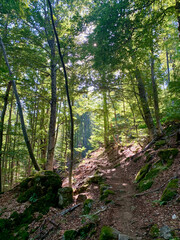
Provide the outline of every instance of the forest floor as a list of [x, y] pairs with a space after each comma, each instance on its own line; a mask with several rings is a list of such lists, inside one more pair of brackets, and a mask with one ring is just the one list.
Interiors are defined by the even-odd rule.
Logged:
[[[83, 203], [78, 196], [78, 191], [87, 181], [91, 177], [98, 173], [105, 179], [105, 183], [109, 185], [111, 190], [115, 193], [108, 196], [109, 203], [100, 200], [100, 192], [99, 185], [92, 183], [88, 187], [80, 196], [84, 195], [94, 201], [89, 218], [95, 213], [99, 218], [92, 220], [96, 222], [96, 232], [92, 236], [85, 239], [98, 240], [102, 226], [110, 226], [122, 233], [132, 237], [132, 239], [139, 239], [145, 240], [152, 239], [149, 235], [149, 231], [154, 224], [157, 224], [159, 228], [166, 225], [175, 231], [176, 235], [180, 237], [180, 208], [177, 197], [165, 205], [161, 205], [155, 200], [159, 200], [165, 187], [170, 179], [175, 176], [180, 178], [180, 171], [179, 167], [180, 159], [180, 150], [176, 157], [172, 166], [168, 169], [159, 173], [150, 189], [138, 196], [139, 193], [136, 188], [135, 177], [142, 166], [146, 164], [146, 159], [145, 154], [141, 154], [141, 158], [135, 162], [132, 156], [142, 149], [134, 143], [126, 147], [116, 146], [112, 146], [106, 151], [102, 148], [91, 153], [90, 157], [83, 160], [76, 168], [73, 173], [73, 177], [74, 203], [67, 208], [70, 208], [80, 202], [80, 205], [66, 215], [61, 216], [62, 210], [55, 208], [51, 208], [47, 215], [45, 215], [38, 221], [34, 221], [29, 225], [30, 239], [37, 239], [54, 240], [61, 239], [66, 230], [74, 229], [76, 230], [83, 226], [83, 218], [87, 221], [92, 221], [82, 215]], [[21, 204], [16, 202], [16, 191], [12, 190], [2, 195], [0, 199], [1, 213], [1, 218], [8, 218], [13, 211], [23, 212], [28, 203]], [[161, 149], [178, 147], [174, 136], [168, 139], [168, 144], [164, 145]], [[154, 152], [154, 157], [152, 161], [156, 162], [158, 160], [157, 153], [152, 147], [149, 151]], [[63, 181], [63, 187], [68, 186], [68, 178]], [[180, 194], [180, 190], [178, 188], [178, 198]]]

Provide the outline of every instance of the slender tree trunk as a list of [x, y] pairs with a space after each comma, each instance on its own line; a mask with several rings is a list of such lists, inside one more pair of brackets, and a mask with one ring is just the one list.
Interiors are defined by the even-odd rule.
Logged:
[[108, 133], [108, 114], [107, 103], [107, 99], [106, 92], [107, 91], [103, 90], [103, 104], [104, 120], [104, 142], [105, 148], [107, 148], [109, 144]]
[[135, 76], [137, 81], [139, 93], [141, 104], [143, 110], [145, 121], [146, 124], [149, 131], [150, 137], [153, 138], [156, 136], [156, 130], [154, 125], [153, 120], [149, 107], [146, 95], [144, 84], [142, 79], [141, 74], [139, 69], [136, 69], [135, 74]]
[[[12, 86], [12, 82], [10, 81], [9, 81], [6, 91], [4, 99], [4, 104], [3, 109], [1, 115], [0, 130], [0, 193], [2, 190], [2, 149], [3, 137], [4, 121], [6, 111], [8, 102], [8, 98], [11, 86]], [[0, 39], [1, 41], [1, 37]]]
[[55, 41], [53, 36], [53, 39], [49, 40], [48, 41], [51, 51], [51, 111], [50, 115], [49, 132], [48, 150], [47, 157], [46, 170], [54, 171], [53, 170], [53, 162], [55, 146], [55, 137], [56, 119], [57, 98], [56, 93], [56, 71], [55, 52]]
[[156, 125], [158, 130], [158, 134], [161, 134], [162, 132], [162, 127], [160, 122], [159, 107], [158, 95], [157, 86], [155, 78], [154, 69], [154, 57], [153, 48], [151, 51], [152, 54], [151, 59], [151, 77], [152, 83], [153, 93], [154, 107], [155, 111]]
[[167, 65], [168, 79], [168, 86], [170, 82], [170, 74], [169, 61], [169, 56], [167, 48], [166, 49], [166, 59]]
[[72, 184], [72, 175], [74, 152], [74, 147], [73, 143], [74, 135], [74, 126], [73, 115], [71, 103], [70, 99], [68, 83], [68, 79], [66, 69], [64, 62], [62, 52], [61, 54], [61, 49], [59, 40], [56, 29], [53, 17], [53, 13], [51, 4], [50, 0], [48, 0], [48, 2], [50, 9], [51, 19], [55, 36], [56, 38], [58, 49], [59, 54], [63, 69], [65, 81], [65, 85], [67, 97], [69, 108], [70, 113], [71, 127], [71, 139], [70, 144], [71, 152], [71, 156], [69, 170], [69, 186], [73, 185]]
[[[36, 160], [33, 153], [31, 145], [29, 141], [25, 125], [24, 120], [22, 109], [19, 97], [16, 86], [14, 79], [12, 79], [12, 85], [13, 89], [16, 99], [18, 107], [21, 122], [22, 132], [23, 130], [24, 139], [26, 143], [30, 157], [34, 166], [37, 171], [41, 170], [40, 169]], [[0, 43], [2, 47], [3, 53], [7, 67], [8, 67], [10, 77], [12, 77], [12, 73], [10, 67], [7, 57], [4, 45], [2, 40], [0, 36]]]
[[175, 6], [177, 15], [178, 25], [179, 37], [180, 39], [180, 0], [176, 0], [176, 5]]

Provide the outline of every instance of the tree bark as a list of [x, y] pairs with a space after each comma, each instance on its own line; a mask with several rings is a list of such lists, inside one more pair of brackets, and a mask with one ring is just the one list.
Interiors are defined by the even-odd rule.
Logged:
[[107, 91], [103, 90], [103, 104], [104, 120], [104, 142], [105, 148], [107, 148], [109, 144], [108, 133], [108, 114], [107, 103], [107, 99], [106, 92]]
[[56, 108], [57, 103], [56, 88], [56, 72], [55, 53], [55, 42], [54, 37], [50, 40], [48, 40], [49, 45], [51, 50], [51, 111], [50, 115], [49, 132], [48, 150], [47, 157], [46, 170], [54, 171], [53, 170], [53, 162], [55, 146], [55, 137], [56, 119]]
[[74, 152], [74, 147], [73, 143], [74, 135], [74, 126], [73, 115], [71, 103], [70, 98], [69, 92], [68, 79], [66, 69], [64, 62], [62, 52], [61, 54], [61, 49], [59, 40], [56, 29], [53, 17], [53, 13], [51, 4], [50, 0], [48, 0], [49, 7], [50, 9], [51, 19], [55, 36], [56, 38], [58, 49], [59, 54], [63, 69], [65, 81], [65, 85], [67, 97], [69, 108], [70, 113], [71, 127], [71, 139], [70, 144], [71, 152], [71, 156], [69, 170], [69, 186], [73, 185], [72, 184], [72, 175]]
[[144, 84], [142, 79], [141, 74], [139, 69], [136, 69], [135, 74], [135, 76], [137, 81], [139, 93], [141, 103], [144, 115], [145, 121], [146, 124], [149, 131], [150, 137], [153, 138], [156, 136], [156, 130], [154, 125], [152, 116], [150, 111], [149, 106], [146, 95]]
[[153, 49], [151, 51], [152, 54], [151, 59], [151, 77], [152, 83], [153, 93], [154, 107], [155, 111], [156, 125], [158, 130], [158, 134], [162, 134], [162, 127], [160, 122], [159, 107], [158, 95], [157, 86], [155, 78], [154, 69], [154, 64]]
[[170, 80], [170, 74], [169, 61], [169, 56], [167, 48], [166, 49], [166, 59], [167, 67], [168, 77], [168, 81], [167, 82], [169, 86]]

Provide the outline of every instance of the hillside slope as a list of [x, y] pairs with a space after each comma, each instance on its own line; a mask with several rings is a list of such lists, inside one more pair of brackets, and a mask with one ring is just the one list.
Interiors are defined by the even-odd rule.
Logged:
[[[100, 240], [111, 239], [132, 239], [136, 240], [161, 239], [180, 239], [180, 190], [178, 184], [180, 177], [180, 171], [179, 166], [180, 160], [179, 143], [177, 140], [177, 135], [171, 132], [165, 139], [162, 139], [154, 144], [146, 152], [141, 152], [141, 148], [134, 144], [127, 146], [112, 146], [106, 151], [102, 148], [92, 153], [88, 158], [84, 159], [74, 171], [73, 187], [74, 195], [74, 203], [66, 207], [69, 211], [67, 214], [58, 208], [51, 207], [48, 213], [44, 215], [34, 213], [32, 221], [25, 230], [28, 233], [23, 237], [14, 233], [14, 239], [44, 239], [49, 240], [62, 239], [64, 232], [68, 230], [77, 230], [66, 233], [63, 239], [83, 239]], [[24, 203], [17, 203], [18, 190], [17, 188], [2, 195], [0, 199], [1, 213], [1, 219], [8, 218], [15, 210], [19, 213], [24, 211], [29, 205], [28, 201]], [[106, 228], [104, 233], [101, 232], [103, 226], [109, 226], [113, 228], [115, 238], [110, 236]], [[165, 198], [162, 197], [165, 189], [172, 196]], [[67, 186], [67, 178], [63, 183], [63, 187]], [[0, 231], [2, 230], [2, 226], [0, 226]], [[166, 187], [170, 184], [169, 188]]]

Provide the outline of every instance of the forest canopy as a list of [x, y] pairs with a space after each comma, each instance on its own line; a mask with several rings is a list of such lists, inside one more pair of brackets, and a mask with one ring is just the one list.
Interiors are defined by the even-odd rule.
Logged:
[[0, 112], [1, 116], [0, 129], [0, 167], [1, 191], [8, 190], [24, 178], [41, 169], [64, 171], [68, 169], [71, 183], [73, 165], [77, 163], [91, 151], [104, 145], [106, 149], [111, 144], [125, 144], [131, 142], [139, 142], [143, 144], [163, 134], [163, 127], [170, 122], [180, 120], [180, 83], [179, 79], [180, 59], [179, 45], [180, 29], [180, 0], [112, 0], [106, 1], [96, 0], [92, 1], [88, 0], [77, 1], [73, 0], [33, 0], [27, 1], [1, 0], [0, 7]]

